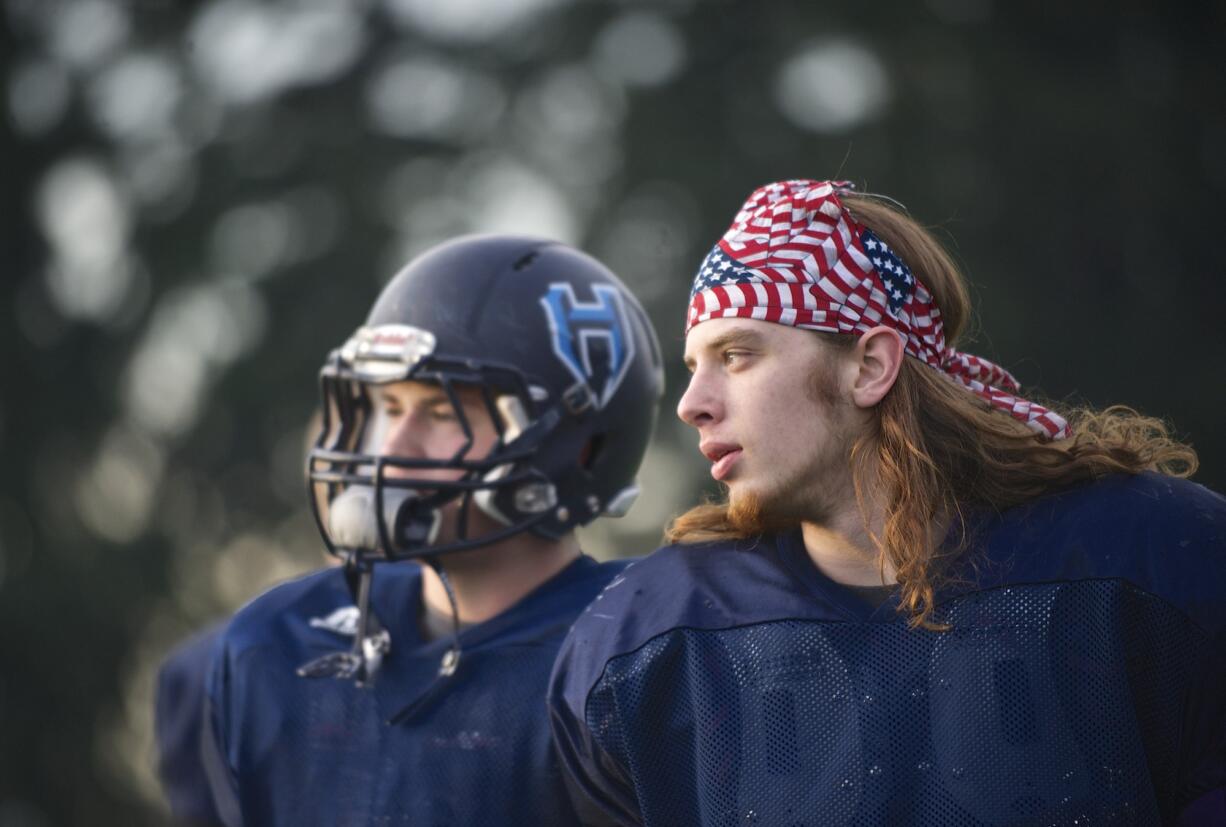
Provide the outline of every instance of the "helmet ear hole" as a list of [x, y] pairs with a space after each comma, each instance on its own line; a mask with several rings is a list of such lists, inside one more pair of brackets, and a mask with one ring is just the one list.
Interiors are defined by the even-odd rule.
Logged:
[[580, 452], [578, 460], [579, 467], [586, 471], [590, 471], [599, 459], [604, 447], [606, 440], [606, 434], [596, 434], [591, 437]]

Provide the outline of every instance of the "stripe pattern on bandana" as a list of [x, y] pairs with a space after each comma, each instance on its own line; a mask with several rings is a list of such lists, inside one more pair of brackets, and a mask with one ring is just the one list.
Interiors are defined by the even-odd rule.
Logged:
[[893, 328], [903, 337], [906, 353], [933, 367], [989, 403], [1051, 439], [1067, 437], [1068, 423], [1053, 411], [1016, 395], [1021, 386], [1009, 372], [985, 359], [947, 347], [940, 312], [927, 288], [916, 278], [899, 256], [877, 235], [851, 218], [837, 195], [852, 188], [850, 182], [801, 180], [775, 182], [752, 192], [729, 229], [704, 260], [692, 285], [686, 329], [712, 318], [748, 318], [826, 332], [859, 335], [880, 324]]

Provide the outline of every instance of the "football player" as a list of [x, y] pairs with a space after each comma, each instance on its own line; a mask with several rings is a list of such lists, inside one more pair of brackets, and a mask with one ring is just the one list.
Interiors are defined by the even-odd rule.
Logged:
[[581, 553], [573, 529], [602, 515], [623, 515], [639, 491], [633, 481], [649, 438], [663, 384], [658, 344], [643, 309], [614, 275], [594, 259], [559, 243], [519, 237], [475, 235], [443, 244], [414, 259], [383, 290], [364, 325], [329, 357], [321, 373], [323, 425], [308, 462], [310, 496], [324, 542], [343, 564], [276, 587], [240, 610], [226, 629], [207, 684], [206, 763], [218, 811], [227, 825], [568, 824], [574, 821], [550, 744], [543, 696], [550, 667], [566, 628], [625, 564], [597, 562]]
[[1195, 452], [1171, 438], [1162, 423], [1124, 408], [1056, 410], [1026, 399], [1006, 370], [954, 347], [970, 316], [965, 281], [931, 234], [885, 199], [856, 194], [844, 183], [793, 179], [756, 190], [700, 268], [690, 297], [685, 356], [692, 377], [677, 409], [728, 496], [679, 516], [668, 530], [670, 545], [627, 569], [594, 609], [580, 616], [560, 653], [550, 691], [551, 720], [566, 772], [585, 821], [592, 824], [811, 825], [1226, 824], [1226, 499], [1184, 479], [1196, 466]]

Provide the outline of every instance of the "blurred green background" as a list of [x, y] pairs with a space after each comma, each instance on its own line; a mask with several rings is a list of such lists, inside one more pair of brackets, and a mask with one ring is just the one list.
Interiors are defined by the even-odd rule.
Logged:
[[781, 177], [842, 177], [896, 198], [944, 237], [970, 276], [981, 321], [970, 344], [1052, 397], [1101, 404], [1123, 401], [1171, 420], [1202, 452], [1201, 482], [1226, 489], [1222, 205], [1226, 189], [1226, 7], [1219, 2], [1015, 4], [978, 0], [873, 3], [538, 0], [2, 0], [5, 85], [0, 430], [0, 826], [159, 824], [167, 819], [152, 775], [151, 696], [155, 664], [173, 642], [279, 579], [320, 564], [320, 545], [305, 508], [300, 459], [321, 360], [358, 325], [384, 280], [416, 251], [459, 232], [520, 231], [561, 238], [602, 257], [646, 303], [666, 348], [669, 388], [639, 504], [624, 521], [585, 534], [596, 553], [643, 553], [655, 546], [661, 525], [709, 486], [692, 438], [671, 414], [686, 377], [680, 363], [684, 306], [692, 272], [752, 187]]

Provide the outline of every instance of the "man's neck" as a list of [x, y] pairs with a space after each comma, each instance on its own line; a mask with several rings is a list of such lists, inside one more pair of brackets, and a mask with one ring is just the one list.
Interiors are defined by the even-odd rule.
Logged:
[[896, 583], [896, 572], [888, 560], [884, 560], [872, 536], [881, 536], [886, 511], [881, 497], [876, 495], [880, 488], [876, 463], [870, 460], [867, 466], [861, 465], [860, 487], [868, 494], [865, 503], [867, 513], [861, 509], [861, 503], [854, 493], [856, 487], [849, 468], [845, 475], [830, 474], [823, 477], [826, 482], [826, 509], [820, 521], [801, 522], [802, 538], [808, 555], [818, 569], [827, 577], [837, 583], [850, 586], [882, 586]]
[[[529, 534], [520, 534], [494, 545], [442, 556], [440, 562], [454, 589], [461, 624], [470, 625], [484, 622], [500, 614], [564, 569], [581, 554], [573, 533], [559, 540], [550, 540]], [[426, 630], [450, 627], [452, 610], [444, 587], [433, 568], [424, 566], [422, 591], [423, 609], [427, 615], [423, 625]]]
[[[836, 583], [852, 586], [872, 586], [891, 585], [896, 582], [895, 572], [888, 560], [884, 561], [858, 511], [852, 515], [844, 515], [821, 525], [806, 522], [801, 524], [802, 539], [809, 557], [821, 572]], [[881, 522], [870, 522], [874, 532], [879, 534]]]
[[[884, 558], [873, 538], [883, 536], [885, 508], [880, 502], [870, 506], [866, 519], [854, 499], [844, 504], [842, 509], [819, 524], [806, 522], [801, 523], [802, 538], [808, 555], [818, 569], [836, 583], [851, 586], [871, 586], [892, 585], [897, 583], [896, 570], [889, 560]], [[948, 531], [950, 522], [947, 517], [932, 522], [927, 539], [930, 546], [939, 544]]]

